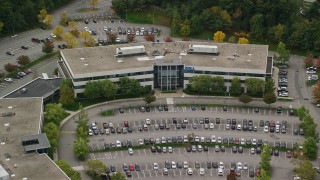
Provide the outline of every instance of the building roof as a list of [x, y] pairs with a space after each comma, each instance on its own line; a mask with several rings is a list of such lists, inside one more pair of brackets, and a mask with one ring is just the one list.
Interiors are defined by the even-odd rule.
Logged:
[[[182, 61], [182, 64], [188, 66], [211, 67], [231, 69], [251, 70], [266, 71], [268, 51], [268, 45], [239, 44], [221, 43], [209, 43], [203, 42], [183, 41], [185, 42], [155, 43], [146, 42], [130, 44], [124, 44], [86, 48], [67, 49], [61, 50], [61, 54], [64, 58], [69, 69], [73, 77], [88, 73], [106, 72], [109, 71], [131, 69], [145, 67], [149, 67], [155, 64], [155, 51], [157, 55], [164, 56], [164, 63]], [[136, 46], [138, 45], [145, 45], [147, 54], [145, 55], [141, 54], [139, 55], [116, 57], [116, 48], [132, 46]], [[219, 54], [218, 56], [210, 54], [189, 54], [188, 49], [190, 44], [197, 45], [212, 45], [217, 46], [219, 50]]]
[[14, 179], [21, 179], [25, 177], [29, 179], [43, 180], [44, 179], [69, 179], [46, 154], [40, 155], [35, 152], [29, 153], [25, 153], [25, 149], [21, 141], [21, 137], [38, 134], [41, 132], [43, 112], [42, 114], [43, 98], [7, 98], [5, 99], [0, 99], [0, 114], [11, 112], [11, 116], [0, 116], [0, 165], [8, 172], [11, 177], [14, 176]]
[[52, 95], [54, 91], [58, 90], [60, 88], [60, 84], [62, 80], [61, 78], [45, 79], [38, 77], [32, 81], [22, 86], [6, 95], [2, 98], [12, 98], [31, 97], [41, 97], [46, 98], [51, 95]]
[[46, 149], [51, 147], [51, 146], [45, 133], [41, 133], [43, 134], [38, 134], [25, 136], [21, 137], [21, 141], [24, 142], [29, 141], [33, 141], [34, 143], [26, 145], [23, 145], [25, 149], [25, 151], [32, 151], [40, 149]]

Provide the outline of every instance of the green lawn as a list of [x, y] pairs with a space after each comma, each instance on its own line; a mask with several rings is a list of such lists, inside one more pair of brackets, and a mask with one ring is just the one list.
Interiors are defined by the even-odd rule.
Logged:
[[157, 10], [147, 10], [149, 11], [133, 12], [128, 12], [127, 15], [127, 21], [131, 23], [146, 24], [153, 24], [166, 26], [170, 26], [170, 17], [166, 16], [166, 14]]

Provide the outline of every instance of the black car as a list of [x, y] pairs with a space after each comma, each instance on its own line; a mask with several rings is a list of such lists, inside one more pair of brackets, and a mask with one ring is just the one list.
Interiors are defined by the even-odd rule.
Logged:
[[97, 35], [96, 31], [92, 30], [91, 33], [93, 35]]
[[106, 129], [108, 128], [108, 123], [103, 123], [103, 128]]
[[99, 132], [97, 129], [93, 130], [94, 134], [94, 135], [98, 135], [99, 133]]
[[232, 119], [232, 123], [230, 124], [236, 125], [236, 119]]
[[97, 21], [94, 17], [93, 22], [93, 23], [97, 23]]
[[133, 133], [131, 132], [133, 131], [131, 127], [128, 127], [127, 130], [129, 133]]
[[293, 109], [290, 109], [289, 111], [289, 115], [295, 115], [295, 113]]
[[228, 107], [227, 106], [223, 106], [223, 111], [227, 111]]
[[203, 146], [203, 151], [208, 151], [209, 150], [208, 146]]
[[116, 131], [115, 128], [110, 128], [110, 132], [113, 133], [117, 132]]
[[128, 177], [132, 177], [132, 175], [131, 171], [126, 171], [126, 176]]
[[165, 124], [164, 123], [160, 123], [159, 126], [160, 129], [164, 129], [165, 128]]
[[146, 112], [150, 112], [150, 107], [148, 105], [146, 108]]
[[207, 163], [207, 169], [211, 169], [212, 168], [212, 164], [209, 160]]
[[117, 133], [120, 134], [121, 134], [122, 130], [121, 128], [117, 127], [116, 130]]
[[104, 143], [105, 150], [106, 149], [110, 149], [111, 147], [109, 143]]
[[86, 24], [88, 24], [89, 23], [88, 19], [85, 19], [84, 22]]
[[220, 124], [221, 120], [220, 122], [220, 118], [216, 118], [216, 124]]
[[150, 149], [152, 153], [155, 153], [157, 149], [153, 146], [151, 146]]
[[127, 142], [123, 142], [125, 141], [121, 142], [121, 146], [123, 147], [127, 147]]
[[255, 175], [254, 171], [255, 170], [251, 169], [249, 171], [249, 177], [254, 177]]
[[275, 149], [274, 152], [274, 156], [279, 156], [279, 150]]
[[136, 163], [135, 166], [135, 170], [137, 171], [141, 171], [141, 169], [140, 165]]
[[183, 167], [183, 163], [179, 162], [177, 164], [177, 168], [180, 169], [184, 168]]
[[302, 135], [304, 135], [304, 130], [300, 128], [299, 130], [299, 134]]
[[116, 166], [115, 165], [111, 165], [110, 168], [111, 173], [112, 172], [116, 172]]
[[258, 113], [259, 112], [259, 108], [257, 107], [255, 107], [254, 110], [254, 112]]
[[181, 128], [184, 129], [186, 129], [186, 124], [182, 123], [184, 124], [181, 124]]
[[124, 113], [124, 109], [123, 108], [119, 108], [119, 113], [122, 113], [120, 114]]
[[179, 123], [176, 124], [176, 129], [181, 129], [181, 124]]
[[205, 105], [201, 105], [201, 110], [203, 111], [207, 110], [206, 109]]
[[237, 147], [236, 146], [232, 146], [232, 151], [233, 153], [237, 153]]
[[243, 148], [244, 147], [240, 146], [238, 148], [238, 153], [243, 153]]
[[133, 142], [131, 140], [127, 140], [127, 145], [128, 147], [132, 147], [133, 146]]
[[204, 118], [204, 122], [205, 124], [209, 124], [210, 121], [209, 118]]
[[212, 168], [217, 169], [218, 167], [218, 162], [212, 162]]
[[282, 106], [279, 106], [277, 109], [277, 113], [279, 114], [282, 113]]
[[168, 111], [168, 106], [166, 104], [164, 107], [165, 112], [166, 111]]
[[259, 125], [260, 127], [264, 127], [264, 120], [260, 120]]
[[172, 118], [172, 122], [173, 124], [177, 124], [177, 119], [176, 118]]
[[21, 46], [21, 49], [28, 50], [28, 46]]
[[128, 164], [124, 163], [123, 166], [123, 171], [128, 171], [129, 169]]
[[14, 53], [10, 51], [7, 51], [6, 54], [9, 55], [14, 56]]
[[192, 111], [196, 111], [196, 106], [195, 105], [191, 105], [191, 109]]

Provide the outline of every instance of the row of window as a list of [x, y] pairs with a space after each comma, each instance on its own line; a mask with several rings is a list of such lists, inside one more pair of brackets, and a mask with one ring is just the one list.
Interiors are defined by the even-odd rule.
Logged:
[[[142, 83], [140, 82], [146, 82], [153, 81], [153, 78], [144, 78], [142, 79], [138, 79], [137, 78], [138, 82]], [[74, 89], [84, 89], [85, 87], [85, 85], [81, 85], [77, 86], [74, 86]]]
[[[231, 82], [233, 80], [231, 79], [224, 79], [224, 82]], [[188, 80], [192, 78], [190, 77], [184, 77], [184, 80]], [[240, 83], [245, 83], [245, 80], [240, 80]]]
[[226, 72], [210, 71], [205, 71], [195, 70], [193, 71], [185, 71], [185, 73], [203, 74], [214, 75], [218, 75], [235, 76], [242, 76], [259, 77], [265, 77], [265, 74], [248, 73], [244, 73], [230, 72]]
[[145, 75], [149, 74], [153, 74], [153, 71], [143, 71], [145, 72], [141, 72], [127, 73], [111, 75], [97, 76], [93, 77], [79, 78], [73, 80], [76, 82], [86, 81], [97, 80], [101, 80], [113, 78], [118, 78], [132, 76]]

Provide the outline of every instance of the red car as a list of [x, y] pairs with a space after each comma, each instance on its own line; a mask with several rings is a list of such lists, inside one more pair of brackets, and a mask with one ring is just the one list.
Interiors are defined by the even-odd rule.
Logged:
[[128, 121], [124, 121], [124, 127], [129, 127], [129, 125]]
[[131, 171], [135, 171], [135, 164], [130, 163], [132, 164], [129, 165], [129, 170]]
[[292, 152], [291, 151], [287, 151], [286, 156], [287, 158], [291, 158], [292, 156]]
[[239, 145], [240, 143], [240, 142], [239, 138], [235, 138], [235, 144]]

